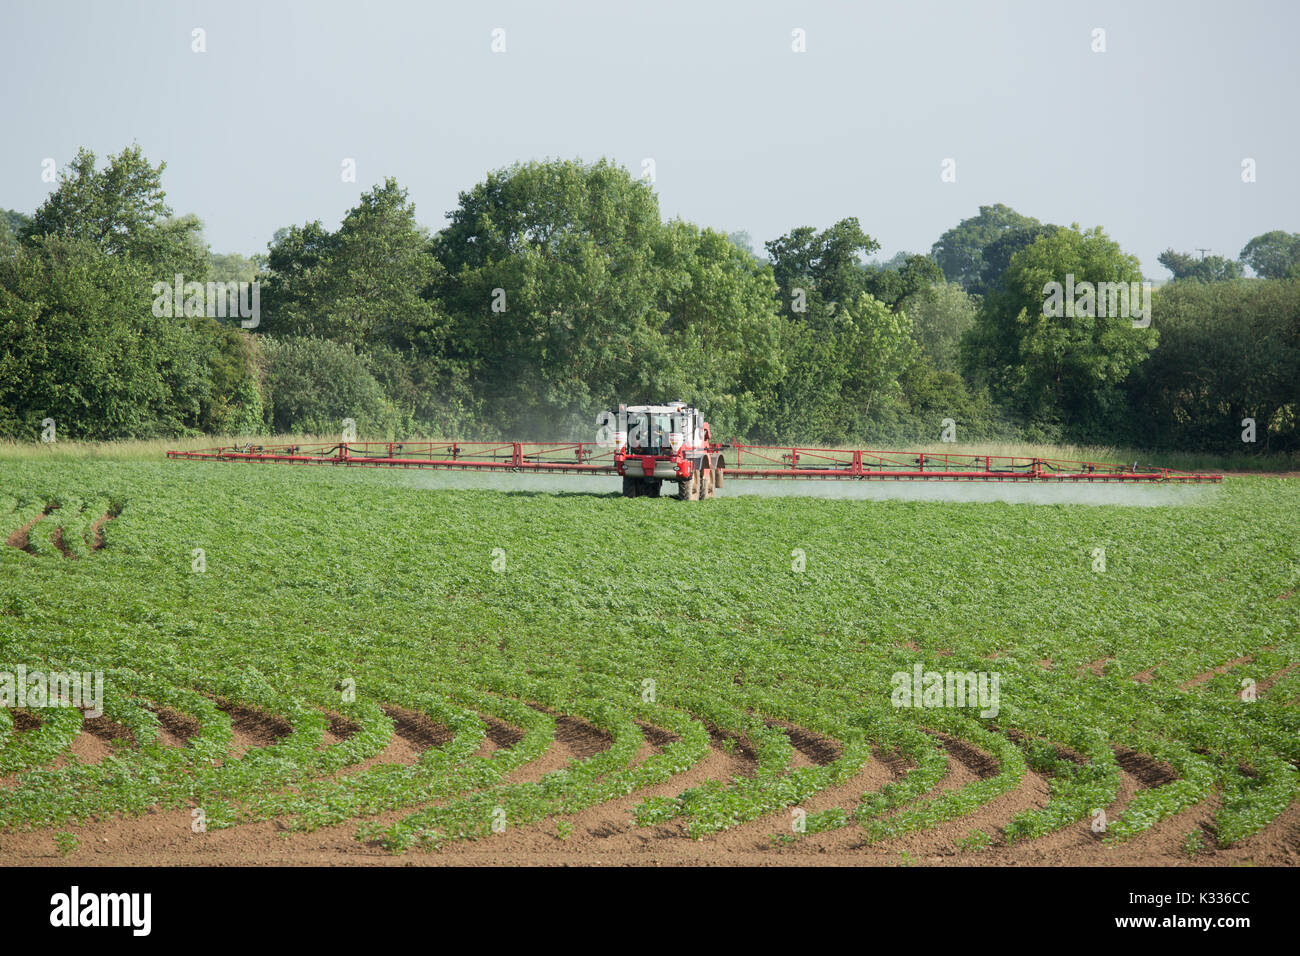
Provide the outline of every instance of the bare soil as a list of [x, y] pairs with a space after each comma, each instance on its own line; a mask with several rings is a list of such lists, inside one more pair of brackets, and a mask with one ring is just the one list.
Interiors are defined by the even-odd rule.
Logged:
[[41, 514], [14, 531], [7, 537], [6, 542], [8, 546], [31, 553], [32, 549], [29, 542], [29, 538], [32, 528], [46, 516]]
[[[1016, 866], [1095, 865], [1300, 865], [1300, 803], [1293, 805], [1264, 830], [1228, 849], [1217, 849], [1211, 829], [1218, 796], [1161, 822], [1126, 843], [1110, 846], [1087, 818], [1043, 837], [1007, 845], [1000, 831], [1016, 814], [1048, 804], [1050, 779], [1030, 770], [1017, 787], [965, 816], [926, 830], [867, 844], [858, 825], [786, 841], [779, 839], [793, 832], [791, 807], [699, 840], [690, 838], [681, 819], [646, 828], [635, 825], [632, 809], [648, 796], [673, 796], [707, 781], [754, 775], [757, 764], [751, 744], [742, 738], [729, 738], [713, 729], [710, 750], [697, 765], [665, 782], [563, 818], [573, 826], [566, 837], [557, 828], [555, 819], [506, 831], [481, 841], [453, 843], [438, 851], [395, 854], [356, 839], [356, 822], [307, 833], [290, 832], [273, 820], [195, 834], [189, 809], [152, 811], [134, 819], [116, 816], [74, 828], [80, 842], [76, 852], [62, 857], [49, 830], [0, 833], [0, 863], [45, 865], [687, 865], [967, 865]], [[535, 779], [576, 759], [587, 759], [611, 745], [608, 734], [575, 717], [557, 716], [555, 741], [543, 756], [509, 775], [509, 783]], [[901, 777], [911, 766], [905, 757], [877, 750], [852, 780], [816, 794], [799, 807], [810, 814], [835, 807], [851, 810], [863, 795]], [[450, 731], [415, 713], [391, 707], [396, 731], [386, 751], [346, 772], [381, 763], [412, 763], [426, 748], [446, 744]], [[997, 773], [996, 761], [981, 749], [939, 733], [933, 735], [948, 753], [948, 771], [928, 799]], [[1172, 768], [1139, 753], [1117, 747], [1122, 787], [1105, 814], [1114, 820], [1138, 791], [1177, 779]], [[227, 707], [237, 734], [232, 753], [273, 744], [289, 731], [281, 719], [247, 708]], [[109, 754], [114, 739], [129, 739], [129, 731], [102, 719], [87, 722], [67, 758], [93, 762]], [[840, 743], [794, 725], [773, 721], [787, 731], [796, 750], [795, 766], [830, 763], [841, 755]], [[482, 753], [519, 743], [522, 731], [487, 716], [488, 734]], [[159, 711], [168, 744], [181, 745], [198, 730], [180, 714]], [[635, 761], [643, 761], [676, 739], [663, 729], [642, 723], [646, 741]], [[327, 742], [345, 739], [360, 728], [332, 713]], [[992, 838], [985, 849], [966, 849], [958, 844], [978, 829]], [[21, 731], [38, 726], [38, 718], [16, 712]], [[388, 823], [411, 811], [407, 808], [377, 818]], [[1189, 833], [1199, 837], [1199, 850], [1187, 851]]]

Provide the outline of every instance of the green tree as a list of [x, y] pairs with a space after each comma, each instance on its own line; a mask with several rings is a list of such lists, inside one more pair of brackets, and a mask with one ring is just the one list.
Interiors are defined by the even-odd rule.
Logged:
[[801, 227], [765, 244], [778, 288], [782, 314], [789, 318], [802, 319], [816, 313], [853, 302], [866, 290], [867, 274], [862, 267], [862, 258], [878, 249], [880, 243], [862, 231], [858, 218], [849, 217], [820, 232], [811, 227]]
[[348, 212], [336, 233], [329, 233], [318, 221], [278, 232], [269, 249], [263, 324], [267, 333], [322, 337], [359, 346], [377, 341], [400, 348], [439, 325], [431, 290], [440, 272], [426, 231], [416, 222], [414, 205], [407, 200], [407, 192], [391, 178], [363, 195], [358, 205]]
[[438, 288], [456, 323], [453, 354], [472, 368], [471, 384], [490, 424], [510, 434], [591, 434], [597, 412], [623, 397], [657, 397], [671, 380], [673, 362], [662, 331], [669, 320], [667, 291], [686, 289], [690, 277], [658, 269], [664, 250], [657, 200], [647, 183], [633, 179], [625, 169], [603, 160], [590, 165], [577, 161], [535, 162], [499, 170], [461, 196], [448, 225], [434, 240], [445, 273]]
[[1211, 256], [1197, 258], [1189, 254], [1175, 252], [1172, 248], [1165, 251], [1157, 258], [1161, 265], [1170, 270], [1175, 281], [1193, 281], [1210, 282], [1232, 280], [1242, 276], [1243, 270], [1240, 262], [1220, 256]]
[[869, 266], [865, 267], [864, 290], [874, 298], [896, 309], [900, 308], [903, 300], [944, 281], [943, 273], [932, 258], [921, 255], [908, 255], [897, 268]]
[[972, 284], [968, 291], [974, 294], [983, 295], [997, 288], [1014, 255], [1044, 236], [1052, 234], [1062, 227], [1049, 224], [1036, 224], [1009, 228], [983, 248], [981, 255], [982, 267], [978, 282]]
[[775, 311], [775, 285], [770, 268], [723, 234], [678, 220], [665, 225], [655, 257], [664, 283], [660, 303], [668, 318], [662, 329], [665, 353], [669, 358], [660, 394], [692, 400], [708, 411], [713, 428], [718, 435], [748, 434], [761, 425], [762, 403], [785, 371], [780, 352], [780, 320]]
[[250, 282], [255, 281], [258, 271], [258, 265], [254, 260], [237, 253], [221, 254], [209, 253], [209, 277], [212, 281], [223, 282]]
[[[1046, 429], [1043, 437], [1052, 437], [1054, 427], [1065, 435], [1079, 440], [1101, 440], [1124, 408], [1119, 386], [1155, 346], [1159, 335], [1154, 327], [1134, 327], [1135, 304], [1130, 300], [1128, 315], [1094, 289], [1097, 283], [1123, 283], [1128, 290], [1141, 281], [1140, 264], [1097, 228], [1083, 232], [1076, 225], [1043, 237], [1014, 255], [998, 290], [985, 298], [964, 345], [966, 370], [978, 381], [988, 381], [996, 398], [1007, 400], [1021, 417]], [[1052, 288], [1073, 284], [1077, 294], [1073, 302], [1056, 296], [1062, 315], [1053, 314]], [[1086, 283], [1095, 286], [1090, 299]]]
[[209, 255], [201, 237], [201, 225], [195, 216], [174, 217], [161, 184], [161, 175], [167, 164], [151, 165], [136, 144], [111, 157], [103, 170], [96, 170], [96, 154], [82, 147], [68, 168], [61, 172], [59, 184], [24, 227], [22, 235], [27, 240], [54, 235], [90, 241], [110, 256], [129, 257], [139, 263], [152, 281], [171, 281], [174, 274], [182, 274], [187, 281], [206, 281]]
[[985, 263], [984, 252], [989, 245], [1006, 233], [1012, 230], [1040, 226], [1038, 220], [1018, 213], [1001, 203], [990, 206], [981, 206], [977, 215], [964, 220], [941, 236], [932, 246], [931, 255], [939, 265], [948, 281], [958, 283], [970, 291], [981, 282]]
[[209, 386], [200, 400], [198, 428], [206, 434], [243, 436], [262, 434], [265, 430], [261, 375], [262, 361], [256, 338], [237, 326], [224, 325], [212, 319], [195, 319], [195, 325], [200, 329], [206, 349], [205, 361]]
[[936, 370], [954, 372], [959, 369], [961, 339], [975, 323], [976, 301], [957, 284], [940, 282], [913, 293], [900, 302], [901, 310], [911, 319], [917, 341]]
[[442, 271], [427, 231], [417, 223], [407, 192], [391, 178], [364, 194], [357, 206], [349, 211], [337, 231], [331, 233], [318, 221], [277, 231], [267, 253], [261, 331], [269, 335], [324, 339], [347, 346], [360, 354], [398, 413], [444, 434], [463, 425], [472, 406], [466, 367], [451, 357], [453, 324], [434, 292]]
[[16, 254], [19, 236], [30, 219], [22, 213], [12, 210], [0, 209], [0, 257], [7, 257]]
[[873, 422], [888, 416], [901, 394], [900, 379], [916, 359], [919, 349], [912, 338], [910, 320], [864, 292], [845, 308], [815, 312], [805, 321], [784, 320], [782, 346], [787, 371], [775, 389], [764, 416], [764, 430], [758, 437], [772, 441], [840, 443], [871, 432]]
[[44, 418], [54, 418], [61, 437], [99, 439], [181, 434], [198, 430], [203, 406], [213, 393], [207, 363], [209, 348], [199, 320], [158, 318], [151, 311], [150, 278], [140, 262], [128, 256], [110, 255], [91, 240], [60, 235], [35, 236], [13, 257], [0, 260], [0, 432], [8, 437], [35, 439]]
[[1269, 279], [1300, 278], [1300, 234], [1274, 230], [1251, 239], [1243, 248], [1240, 255], [1241, 260], [1253, 270], [1258, 277]]
[[729, 232], [728, 237], [732, 243], [747, 253], [757, 261], [762, 262], [766, 261], [755, 251], [752, 237], [748, 231], [740, 230]]
[[30, 217], [16, 210], [0, 209], [0, 230], [6, 230], [15, 237], [21, 233], [30, 221]]
[[372, 373], [369, 361], [350, 345], [320, 338], [287, 336], [278, 338], [266, 337], [259, 342], [266, 366], [266, 414], [269, 425], [275, 432], [304, 432], [326, 435], [340, 434], [348, 418], [355, 422], [359, 437], [375, 438], [400, 437], [401, 417]]
[[[1153, 315], [1160, 328], [1160, 343], [1129, 384], [1137, 440], [1145, 446], [1227, 452], [1285, 452], [1300, 449], [1300, 280], [1238, 280], [1211, 284], [1174, 282], [1157, 291]], [[1242, 442], [1243, 418], [1255, 420], [1255, 443]]]

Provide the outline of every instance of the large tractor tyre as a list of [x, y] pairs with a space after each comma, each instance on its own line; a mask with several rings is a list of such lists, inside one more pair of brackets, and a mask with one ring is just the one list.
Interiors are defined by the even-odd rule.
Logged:
[[699, 499], [703, 501], [714, 497], [713, 478], [713, 471], [707, 465], [707, 460], [703, 465], [699, 472]]
[[662, 481], [658, 480], [647, 480], [642, 488], [641, 493], [648, 497], [657, 498], [661, 497], [661, 491]]
[[678, 482], [677, 499], [683, 501], [691, 501], [698, 500], [699, 486], [699, 471], [692, 469], [691, 478]]
[[713, 482], [715, 489], [723, 487], [723, 482], [725, 463], [723, 458], [719, 456], [714, 469]]
[[631, 498], [638, 497], [641, 491], [641, 479], [624, 475], [623, 482], [622, 493], [624, 497]]

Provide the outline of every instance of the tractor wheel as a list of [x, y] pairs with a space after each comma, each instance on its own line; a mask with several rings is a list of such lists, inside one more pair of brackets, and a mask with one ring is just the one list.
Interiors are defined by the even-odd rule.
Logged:
[[658, 498], [661, 496], [661, 488], [662, 482], [657, 480], [646, 481], [642, 489], [642, 494], [649, 497]]
[[639, 497], [640, 492], [640, 479], [628, 476], [624, 476], [622, 493], [624, 497], [631, 498]]
[[690, 478], [679, 482], [678, 486], [677, 499], [683, 501], [689, 501], [698, 500], [699, 471], [693, 470]]
[[699, 492], [698, 496], [700, 500], [711, 499], [714, 495], [713, 478], [713, 471], [708, 467], [706, 462], [699, 472]]

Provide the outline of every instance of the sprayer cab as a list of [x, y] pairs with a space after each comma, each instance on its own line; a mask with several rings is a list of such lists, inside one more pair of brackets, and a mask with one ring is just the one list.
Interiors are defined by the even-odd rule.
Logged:
[[660, 405], [622, 405], [607, 414], [614, 424], [615, 468], [623, 480], [623, 494], [627, 497], [649, 496], [659, 497], [664, 481], [677, 483], [677, 497], [682, 500], [702, 500], [713, 497], [714, 489], [722, 484], [722, 449], [712, 441], [710, 426], [699, 410], [681, 402]]

